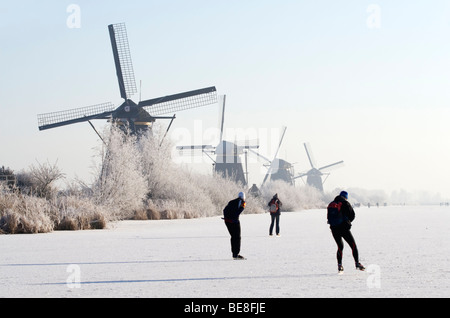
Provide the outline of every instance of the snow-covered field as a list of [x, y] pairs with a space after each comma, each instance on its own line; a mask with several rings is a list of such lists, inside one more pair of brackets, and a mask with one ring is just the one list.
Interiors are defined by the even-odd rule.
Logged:
[[199, 219], [156, 221], [124, 221], [113, 224], [108, 230], [65, 232], [31, 235], [0, 235], [0, 297], [164, 297], [203, 298], [207, 297], [234, 298], [347, 297], [450, 297], [450, 206], [407, 206], [401, 207], [357, 208], [352, 230], [360, 252], [361, 262], [368, 268], [368, 272], [357, 272], [354, 267], [350, 248], [345, 244], [343, 264], [346, 270], [343, 275], [337, 275], [335, 255], [336, 247], [326, 222], [326, 210], [313, 210], [281, 214], [281, 237], [268, 237], [269, 214], [241, 215], [242, 237], [241, 254], [247, 257], [247, 261], [232, 261], [228, 232], [220, 217]]

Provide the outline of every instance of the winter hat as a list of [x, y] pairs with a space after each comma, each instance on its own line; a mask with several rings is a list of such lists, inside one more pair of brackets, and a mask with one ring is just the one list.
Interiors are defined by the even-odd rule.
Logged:
[[245, 201], [245, 193], [243, 192], [239, 192], [238, 197], [243, 200]]
[[348, 193], [345, 191], [341, 191], [340, 196], [344, 197], [344, 198], [348, 199]]

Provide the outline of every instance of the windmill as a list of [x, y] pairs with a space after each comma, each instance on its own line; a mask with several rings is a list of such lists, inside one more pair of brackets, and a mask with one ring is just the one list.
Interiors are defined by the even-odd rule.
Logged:
[[263, 187], [270, 175], [270, 180], [281, 180], [291, 185], [294, 185], [294, 180], [293, 165], [285, 160], [277, 158], [278, 153], [282, 143], [287, 127], [283, 127], [283, 131], [276, 151], [273, 159], [271, 160], [255, 151], [252, 149], [249, 150], [263, 159], [268, 163], [264, 165], [268, 167], [268, 170], [263, 180], [261, 187]]
[[[328, 177], [330, 173], [325, 171], [336, 168], [343, 165], [344, 161], [341, 161], [331, 164], [318, 168], [316, 168], [316, 163], [311, 150], [309, 143], [304, 143], [304, 145], [311, 167], [309, 171], [302, 173], [293, 178], [303, 178], [305, 175], [307, 178], [306, 184], [314, 187], [323, 192], [323, 184]], [[322, 180], [323, 174], [327, 176], [323, 182]]]
[[38, 115], [38, 122], [39, 130], [44, 130], [63, 126], [76, 123], [88, 121], [95, 130], [90, 120], [97, 119], [107, 119], [119, 125], [124, 130], [129, 129], [130, 132], [135, 134], [147, 131], [156, 119], [174, 119], [175, 115], [168, 117], [156, 117], [165, 114], [172, 114], [178, 111], [204, 106], [217, 103], [216, 87], [210, 87], [142, 101], [137, 104], [129, 98], [137, 92], [133, 67], [129, 47], [126, 28], [124, 23], [108, 25], [121, 98], [125, 101], [118, 107], [109, 102], [75, 109], [43, 114]]
[[[225, 113], [226, 95], [222, 95], [220, 99], [222, 100], [222, 111], [219, 142], [217, 146], [207, 145], [178, 146], [175, 148], [181, 152], [186, 151], [202, 150], [200, 151], [205, 154], [213, 161], [214, 171], [218, 174], [225, 178], [230, 178], [236, 182], [239, 182], [245, 185], [249, 184], [244, 170], [240, 156], [245, 153], [246, 157], [248, 153], [244, 150], [259, 148], [259, 145], [250, 145], [247, 141], [243, 145], [233, 142], [223, 140], [224, 119]], [[210, 154], [215, 154], [215, 161]]]

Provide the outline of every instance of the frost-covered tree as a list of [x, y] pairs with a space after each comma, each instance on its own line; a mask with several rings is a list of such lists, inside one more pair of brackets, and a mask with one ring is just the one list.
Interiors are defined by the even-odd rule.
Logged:
[[142, 171], [142, 155], [137, 146], [137, 137], [134, 135], [126, 134], [116, 126], [112, 125], [109, 131], [107, 131], [108, 137], [108, 143], [102, 154], [102, 161], [101, 172], [93, 192], [95, 201], [110, 208], [114, 217], [120, 218], [129, 217], [134, 211], [143, 207], [143, 203], [146, 197], [148, 190], [146, 179]]
[[31, 165], [28, 174], [30, 182], [32, 186], [32, 190], [40, 197], [49, 199], [53, 198], [56, 194], [57, 190], [54, 185], [57, 180], [64, 178], [65, 174], [61, 172], [61, 171], [57, 165], [57, 162], [51, 165], [48, 161], [42, 164], [37, 161], [37, 165]]

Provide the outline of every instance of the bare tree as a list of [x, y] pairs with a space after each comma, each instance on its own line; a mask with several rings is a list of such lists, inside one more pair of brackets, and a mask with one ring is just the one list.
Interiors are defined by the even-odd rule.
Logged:
[[37, 165], [31, 165], [29, 168], [30, 172], [29, 172], [31, 180], [35, 193], [40, 197], [50, 199], [54, 195], [56, 190], [53, 187], [54, 182], [64, 178], [65, 174], [61, 172], [57, 165], [57, 160], [53, 165], [48, 162], [42, 164], [37, 161]]

